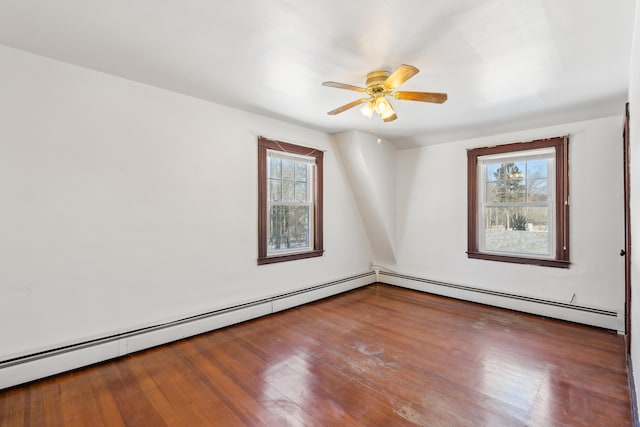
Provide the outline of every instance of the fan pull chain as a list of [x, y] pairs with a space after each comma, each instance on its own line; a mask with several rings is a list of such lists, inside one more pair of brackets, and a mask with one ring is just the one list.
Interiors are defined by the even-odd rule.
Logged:
[[[379, 130], [380, 123], [376, 118], [372, 117], [370, 119], [372, 123], [370, 134], [375, 137], [377, 136], [376, 141], [378, 147], [382, 146], [382, 138], [376, 134], [376, 130], [377, 128]], [[374, 125], [374, 120], [376, 120], [375, 124]], [[374, 127], [376, 128], [375, 130]]]

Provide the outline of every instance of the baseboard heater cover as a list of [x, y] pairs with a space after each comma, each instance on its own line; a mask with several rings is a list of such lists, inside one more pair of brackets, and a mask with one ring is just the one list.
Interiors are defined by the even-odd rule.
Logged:
[[204, 313], [165, 323], [40, 352], [10, 359], [0, 362], [0, 390], [6, 388], [114, 358], [210, 331], [260, 317], [371, 284], [375, 282], [375, 272], [369, 272], [352, 276], [246, 303]]
[[470, 301], [493, 305], [525, 312], [542, 315], [614, 330], [624, 331], [624, 318], [616, 311], [603, 309], [562, 302], [473, 287], [468, 285], [461, 285], [385, 271], [379, 272], [381, 282], [396, 286], [431, 292], [432, 293]]

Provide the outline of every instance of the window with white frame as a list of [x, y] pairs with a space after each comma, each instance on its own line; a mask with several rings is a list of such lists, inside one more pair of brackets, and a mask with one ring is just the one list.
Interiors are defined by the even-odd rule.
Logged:
[[569, 267], [568, 216], [568, 169], [567, 156], [568, 138], [560, 137], [551, 139], [476, 149], [468, 151], [469, 190], [469, 257], [492, 260], [562, 267]]
[[258, 263], [263, 264], [317, 256], [322, 256], [322, 152], [318, 150], [277, 141], [259, 138], [259, 252]]

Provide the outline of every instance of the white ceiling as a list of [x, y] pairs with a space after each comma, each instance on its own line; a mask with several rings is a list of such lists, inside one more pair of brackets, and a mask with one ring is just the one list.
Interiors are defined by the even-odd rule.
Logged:
[[[626, 99], [635, 0], [588, 1], [580, 0], [326, 0], [322, 1], [264, 0], [4, 0], [0, 1], [0, 44], [12, 47], [237, 108], [331, 132], [375, 129], [378, 134], [394, 140], [400, 148], [495, 132], [621, 113]], [[404, 62], [415, 66], [422, 71], [402, 86], [403, 90], [447, 92], [450, 99], [443, 105], [394, 100], [399, 119], [390, 123], [368, 120], [355, 108], [336, 116], [327, 116], [326, 112], [360, 97], [356, 92], [320, 86], [325, 79], [362, 86], [366, 73], [380, 68], [392, 70]]]

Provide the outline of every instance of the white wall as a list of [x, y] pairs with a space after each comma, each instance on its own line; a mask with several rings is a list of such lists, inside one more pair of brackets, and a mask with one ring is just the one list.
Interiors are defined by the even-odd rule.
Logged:
[[[0, 46], [0, 317], [0, 360], [195, 314], [365, 272], [372, 255], [349, 185], [328, 135]], [[325, 149], [324, 257], [257, 267], [257, 135]]]
[[640, 370], [640, 187], [637, 183], [640, 183], [640, 3], [636, 7], [634, 32], [631, 53], [630, 84], [629, 100], [630, 116], [630, 159], [631, 187], [630, 192], [632, 260], [631, 265], [632, 290], [631, 325], [631, 358], [634, 372], [636, 391], [636, 396], [640, 395], [640, 378], [638, 374]]
[[[564, 125], [430, 146], [397, 152], [398, 241], [397, 246], [398, 264], [390, 267], [404, 274], [461, 285], [568, 303], [575, 292], [575, 304], [623, 313], [624, 303], [623, 258], [617, 253], [624, 247], [623, 217], [622, 145], [622, 115]], [[564, 269], [467, 259], [467, 162], [466, 149], [557, 136], [570, 134], [570, 234], [571, 268]], [[620, 330], [624, 326], [620, 315]]]
[[377, 137], [357, 131], [351, 131], [334, 135], [337, 149], [343, 162], [365, 226], [372, 248], [375, 261], [381, 263], [396, 263], [396, 258], [396, 148], [388, 142], [376, 143]]

